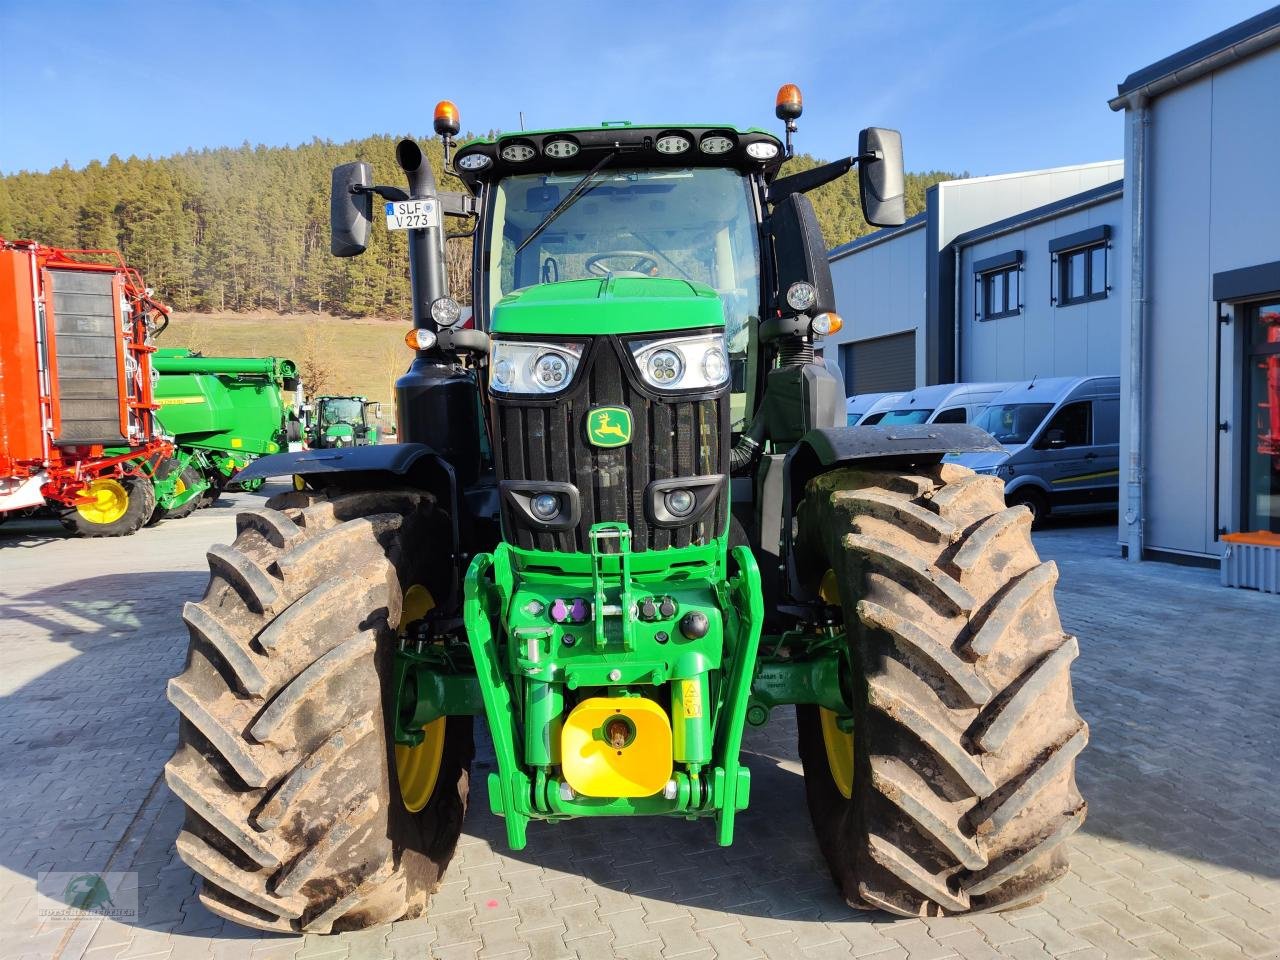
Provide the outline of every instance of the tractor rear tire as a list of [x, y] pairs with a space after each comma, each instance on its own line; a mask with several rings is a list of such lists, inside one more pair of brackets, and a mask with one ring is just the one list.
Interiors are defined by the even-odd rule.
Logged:
[[415, 583], [438, 590], [451, 572], [424, 568], [451, 550], [437, 536], [448, 520], [424, 492], [403, 490], [334, 494], [288, 492], [238, 516], [236, 542], [209, 550], [211, 577], [205, 596], [183, 610], [192, 637], [185, 671], [169, 683], [168, 697], [180, 713], [179, 746], [165, 769], [167, 783], [186, 806], [185, 825], [176, 842], [179, 855], [203, 880], [200, 900], [213, 912], [249, 927], [294, 933], [348, 930], [420, 915], [456, 847], [466, 808], [473, 746], [471, 717], [448, 717], [435, 785], [420, 813], [410, 813], [402, 801], [390, 733], [393, 658], [404, 590]]
[[812, 480], [800, 509], [796, 557], [805, 580], [816, 584], [828, 571], [843, 611], [850, 651], [853, 731], [842, 740], [834, 718], [811, 706], [797, 708], [810, 817], [834, 878], [850, 905], [908, 916], [935, 916], [1011, 908], [1033, 902], [1068, 868], [1065, 841], [1083, 822], [1087, 809], [1075, 783], [1074, 763], [1089, 734], [1073, 705], [1069, 668], [1078, 651], [1077, 640], [1063, 632], [1052, 595], [1058, 572], [1053, 562], [1040, 562], [1030, 539], [1031, 514], [1023, 507], [1005, 508], [1001, 481], [948, 463], [909, 474], [843, 468]]
[[59, 518], [63, 528], [80, 537], [92, 538], [130, 536], [145, 525], [155, 510], [155, 492], [149, 477], [125, 476], [118, 478], [100, 478], [87, 485], [91, 493], [101, 487], [115, 492], [103, 505], [102, 509], [83, 510], [75, 506], [59, 508]]
[[[179, 507], [165, 510], [158, 503], [146, 525], [153, 526], [164, 520], [173, 520], [185, 518], [195, 512], [203, 494], [192, 498]], [[200, 485], [202, 481], [199, 473], [195, 467], [188, 464], [181, 472], [181, 483], [185, 489]], [[170, 459], [163, 462], [157, 470], [157, 479], [166, 479], [179, 464], [176, 460]]]

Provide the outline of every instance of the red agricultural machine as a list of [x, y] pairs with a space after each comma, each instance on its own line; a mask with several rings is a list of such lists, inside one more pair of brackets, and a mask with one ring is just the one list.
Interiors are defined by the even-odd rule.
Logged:
[[[1258, 453], [1264, 456], [1280, 457], [1280, 354], [1271, 354], [1264, 361], [1267, 372], [1267, 402], [1259, 404], [1259, 408], [1266, 411], [1267, 419], [1266, 427], [1260, 431]], [[1267, 343], [1280, 344], [1280, 313], [1270, 312], [1262, 315], [1261, 320], [1267, 324]]]
[[115, 536], [133, 533], [156, 514], [157, 499], [172, 500], [175, 481], [167, 476], [172, 447], [163, 437], [154, 416], [150, 341], [156, 315], [168, 319], [169, 309], [151, 297], [140, 276], [114, 251], [62, 250], [33, 242], [0, 240], [0, 518], [45, 507], [52, 509], [68, 529], [85, 536]]

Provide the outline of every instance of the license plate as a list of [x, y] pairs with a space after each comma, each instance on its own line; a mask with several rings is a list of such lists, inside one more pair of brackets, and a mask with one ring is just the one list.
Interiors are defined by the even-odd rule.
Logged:
[[385, 204], [385, 212], [388, 229], [405, 230], [440, 226], [438, 201], [431, 199], [413, 199], [402, 201], [390, 201]]

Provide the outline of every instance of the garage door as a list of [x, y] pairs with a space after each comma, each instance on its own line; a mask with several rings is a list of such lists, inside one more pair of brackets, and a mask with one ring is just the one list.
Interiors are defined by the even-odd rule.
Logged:
[[909, 391], [915, 388], [915, 333], [913, 331], [840, 345], [840, 366], [844, 374], [846, 394], [850, 396], [863, 393]]

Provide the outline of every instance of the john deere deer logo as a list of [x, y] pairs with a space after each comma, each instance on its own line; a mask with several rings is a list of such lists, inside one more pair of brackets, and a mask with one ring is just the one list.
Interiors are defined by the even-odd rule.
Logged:
[[632, 420], [630, 411], [624, 407], [596, 407], [587, 414], [587, 431], [589, 442], [598, 447], [616, 447], [628, 444], [632, 436]]

